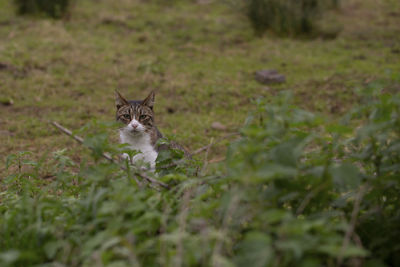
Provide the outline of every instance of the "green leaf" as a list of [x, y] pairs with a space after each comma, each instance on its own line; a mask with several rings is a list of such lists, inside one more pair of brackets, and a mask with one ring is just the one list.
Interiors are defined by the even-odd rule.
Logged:
[[17, 158], [17, 155], [15, 154], [11, 154], [7, 156], [6, 161], [6, 169], [8, 169], [13, 163]]
[[380, 259], [370, 259], [372, 260], [367, 260], [364, 265], [364, 267], [386, 267], [387, 265]]
[[[253, 176], [253, 180], [258, 181], [265, 181], [274, 179], [279, 178], [289, 178], [293, 177], [297, 175], [297, 169], [292, 167], [283, 165], [270, 163], [266, 163], [258, 170], [257, 175]], [[248, 179], [248, 176], [244, 178]]]
[[276, 242], [276, 246], [281, 250], [282, 250], [287, 253], [288, 252], [293, 254], [296, 259], [297, 260], [301, 258], [304, 252], [305, 247], [306, 248], [305, 244], [301, 243], [304, 241], [300, 240], [293, 239], [291, 240], [283, 240]]
[[357, 167], [349, 163], [345, 163], [338, 165], [334, 166], [329, 169], [331, 175], [332, 175], [335, 186], [340, 190], [345, 190], [357, 188], [360, 185], [361, 181], [361, 175]]
[[28, 160], [23, 160], [22, 163], [24, 165], [29, 165], [35, 167], [39, 164], [38, 163], [34, 161]]
[[290, 219], [292, 217], [290, 213], [284, 210], [275, 209], [271, 209], [267, 211], [266, 211], [264, 216], [262, 217], [265, 217], [265, 222], [269, 224], [273, 224], [278, 223], [284, 220]]
[[285, 142], [281, 143], [271, 150], [270, 155], [271, 153], [271, 158], [277, 162], [278, 163], [286, 166], [295, 167], [297, 166], [297, 162], [303, 150], [304, 146], [308, 141], [306, 138], [300, 137], [301, 138], [297, 137]]
[[45, 244], [43, 249], [44, 249], [45, 252], [47, 257], [50, 259], [53, 259], [55, 256], [57, 252], [63, 245], [63, 241], [58, 240], [56, 241], [52, 241]]
[[345, 258], [354, 257], [363, 257], [368, 256], [369, 252], [364, 249], [353, 245], [348, 245], [346, 249], [343, 249], [343, 248], [342, 244], [325, 244], [327, 245], [322, 245], [318, 247], [318, 251], [325, 253], [331, 256], [336, 257], [341, 256]]
[[268, 266], [272, 261], [274, 257], [272, 248], [271, 243], [271, 239], [267, 234], [260, 232], [254, 231], [246, 234], [245, 239], [239, 245], [239, 250], [235, 259], [238, 266], [246, 266], [259, 267]]
[[91, 254], [111, 237], [109, 233], [107, 231], [103, 231], [98, 233], [97, 234], [90, 238], [83, 244], [82, 245], [82, 252], [81, 252], [83, 256], [87, 256], [91, 255]]
[[17, 250], [8, 250], [4, 252], [0, 252], [0, 262], [1, 262], [5, 265], [9, 265], [17, 261], [20, 256], [20, 252]]
[[344, 134], [348, 134], [352, 133], [353, 129], [347, 126], [339, 124], [331, 124], [325, 127], [325, 128], [329, 133]]

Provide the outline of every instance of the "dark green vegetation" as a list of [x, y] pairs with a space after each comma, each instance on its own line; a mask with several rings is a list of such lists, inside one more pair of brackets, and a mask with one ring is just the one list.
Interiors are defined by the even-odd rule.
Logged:
[[[399, 265], [399, 131], [400, 14], [398, 1], [347, 1], [338, 17], [344, 28], [337, 39], [304, 41], [254, 36], [251, 26], [236, 10], [216, 1], [173, 1], [167, 4], [161, 1], [78, 1], [67, 21], [55, 21], [15, 16], [10, 1], [0, 0], [0, 134], [2, 138], [0, 153], [7, 164], [0, 165], [1, 181], [0, 206], [0, 265], [27, 266], [37, 264], [76, 266], [244, 266], [370, 266]], [[99, 156], [104, 150], [116, 155], [114, 124], [100, 121], [112, 120], [114, 113], [113, 91], [116, 87], [131, 98], [143, 98], [152, 89], [157, 89], [155, 110], [158, 124], [163, 131], [193, 151], [226, 134], [239, 131], [240, 135], [212, 146], [206, 157], [198, 156], [195, 162], [163, 169], [159, 179], [170, 185], [171, 189], [158, 191], [145, 185], [139, 189], [130, 172], [123, 171], [116, 165], [103, 161]], [[253, 72], [260, 69], [276, 69], [287, 76], [286, 84], [266, 88], [253, 80]], [[79, 134], [86, 137], [85, 145], [93, 149], [93, 153], [51, 127], [46, 120], [55, 120], [72, 129], [82, 128]], [[227, 126], [225, 132], [210, 128], [216, 120]], [[164, 156], [160, 165], [169, 165], [172, 159]], [[211, 163], [226, 158], [219, 164]]]
[[[321, 28], [320, 21], [327, 17], [327, 11], [337, 8], [339, 4], [338, 1], [326, 0], [250, 0], [248, 1], [244, 1], [244, 6], [247, 10], [247, 14], [255, 30], [259, 34], [261, 34], [268, 30], [279, 35], [290, 36], [296, 36], [300, 35], [307, 36], [323, 36], [332, 38], [336, 36], [340, 28], [340, 25], [332, 25], [326, 29]], [[336, 24], [333, 21], [325, 22], [326, 23]]]
[[[0, 259], [3, 263], [24, 266], [41, 263], [62, 264], [69, 266], [252, 266], [370, 266], [396, 266], [400, 263], [398, 241], [400, 237], [400, 201], [398, 193], [400, 189], [400, 94], [383, 93], [380, 84], [364, 90], [366, 104], [355, 108], [339, 123], [325, 125], [322, 118], [290, 105], [290, 95], [286, 93], [276, 98], [277, 103], [272, 105], [262, 100], [258, 101], [257, 108], [248, 118], [246, 125], [240, 130], [241, 138], [229, 145], [225, 168], [207, 173], [203, 170], [197, 177], [190, 173], [190, 168], [171, 167], [157, 179], [170, 185], [170, 190], [152, 188], [143, 184], [138, 186], [129, 171], [121, 171], [117, 165], [99, 160], [99, 152], [115, 153], [118, 149], [109, 144], [101, 130], [102, 124], [92, 125], [88, 129], [96, 129], [96, 134], [89, 134], [85, 144], [93, 149], [96, 164], [81, 164], [79, 172], [70, 171], [69, 167], [76, 164], [61, 151], [54, 152], [51, 173], [55, 176], [49, 181], [40, 176], [44, 163], [31, 161], [26, 153], [11, 154], [7, 159], [7, 166], [17, 165], [17, 171], [3, 179], [2, 183], [6, 190], [1, 194], [0, 216]], [[359, 120], [366, 121], [356, 130], [352, 130]]]
[[66, 15], [71, 4], [69, 0], [14, 0], [17, 9], [17, 13], [23, 15], [46, 15], [53, 18], [60, 18], [66, 16]]

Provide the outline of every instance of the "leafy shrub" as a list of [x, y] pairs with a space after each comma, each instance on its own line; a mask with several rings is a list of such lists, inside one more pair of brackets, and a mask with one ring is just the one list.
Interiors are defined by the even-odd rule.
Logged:
[[[318, 23], [325, 11], [338, 6], [338, 0], [325, 0], [250, 0], [245, 2], [245, 9], [253, 27], [257, 34], [261, 34], [268, 30], [272, 31], [279, 35], [291, 36], [302, 35], [315, 35], [320, 31]], [[337, 27], [331, 27], [331, 31], [334, 33], [338, 31]]]
[[71, 4], [71, 0], [13, 0], [17, 8], [17, 13], [21, 15], [31, 14], [40, 15], [45, 15], [54, 18], [61, 18], [67, 15], [69, 9]]
[[[400, 95], [383, 94], [374, 86], [368, 95], [369, 101], [348, 114], [340, 123], [325, 124], [324, 119], [290, 105], [289, 94], [284, 94], [275, 106], [261, 99], [241, 131], [241, 138], [230, 144], [224, 168], [201, 178], [174, 165], [169, 171], [154, 178], [171, 185], [171, 190], [156, 190], [142, 182], [142, 186], [137, 185], [130, 170], [121, 170], [117, 164], [103, 161], [97, 156], [102, 152], [118, 154], [123, 148], [110, 145], [100, 130], [88, 134], [85, 144], [94, 150], [95, 161], [89, 165], [82, 164], [78, 173], [69, 167], [74, 163], [61, 151], [54, 154], [54, 180], [46, 181], [40, 178], [41, 162], [30, 162], [28, 154], [22, 153], [8, 156], [7, 167], [15, 165], [15, 170], [3, 180], [0, 201], [0, 261], [2, 265], [19, 265], [48, 264], [74, 266], [110, 265], [117, 266], [354, 266], [368, 265], [373, 266], [398, 266], [400, 202], [398, 193], [400, 189]], [[158, 166], [180, 162], [181, 154], [172, 152], [168, 155], [176, 158], [161, 157]]]

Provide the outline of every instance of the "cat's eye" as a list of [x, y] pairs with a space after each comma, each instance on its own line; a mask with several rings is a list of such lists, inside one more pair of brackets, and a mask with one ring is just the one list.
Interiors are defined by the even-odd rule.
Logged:
[[130, 115], [128, 114], [124, 114], [123, 117], [125, 119], [130, 119]]
[[139, 119], [142, 120], [146, 119], [147, 117], [147, 115], [140, 115]]

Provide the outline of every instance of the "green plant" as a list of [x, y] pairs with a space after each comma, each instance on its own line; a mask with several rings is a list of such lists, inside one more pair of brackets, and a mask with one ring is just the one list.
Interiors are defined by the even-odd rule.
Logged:
[[360, 207], [361, 213], [355, 231], [359, 236], [365, 246], [376, 258], [392, 266], [400, 265], [400, 247], [398, 241], [400, 237], [400, 230], [397, 226], [400, 222], [400, 198], [398, 193], [400, 189], [400, 103], [399, 93], [395, 94], [382, 91], [382, 86], [375, 84], [367, 88], [368, 104], [355, 109], [350, 115], [354, 119], [362, 119], [366, 121], [366, 125], [359, 129], [354, 137], [349, 140], [349, 146], [348, 158], [359, 165], [364, 174], [365, 186], [365, 192]]
[[[201, 176], [182, 167], [180, 154], [174, 150], [159, 158], [158, 167], [166, 166], [156, 175], [146, 174], [170, 185], [170, 190], [158, 190], [143, 181], [139, 187], [128, 167], [124, 171], [115, 163], [102, 160], [98, 155], [105, 152], [115, 156], [125, 148], [108, 143], [103, 124], [96, 122], [84, 129], [89, 130], [85, 144], [93, 150], [94, 161], [89, 164], [82, 164], [78, 172], [71, 170], [72, 161], [61, 150], [53, 155], [58, 163], [53, 180], [43, 184], [37, 170], [41, 166], [26, 159], [29, 155], [25, 153], [9, 156], [7, 166], [16, 170], [7, 177], [0, 196], [0, 258], [2, 265], [17, 266], [50, 263], [72, 266], [114, 265], [121, 266], [240, 266], [246, 264], [253, 266], [332, 266], [374, 264], [393, 266], [398, 264], [399, 185], [400, 159], [399, 151], [400, 107], [400, 95], [381, 94], [378, 85], [371, 88], [365, 103], [350, 113], [339, 123], [327, 123], [320, 117], [291, 105], [290, 94], [282, 94], [273, 105], [260, 98], [241, 131], [241, 138], [230, 144], [224, 166], [218, 171]], [[26, 168], [17, 168], [26, 163]]]
[[247, 15], [256, 33], [261, 34], [268, 30], [269, 30], [279, 35], [289, 36], [306, 35], [314, 35], [319, 31], [318, 26], [318, 22], [321, 18], [323, 13], [327, 10], [338, 6], [338, 1], [324, 0], [303, 0], [299, 1], [295, 0], [251, 0], [245, 2], [245, 8], [247, 11]]
[[21, 15], [32, 14], [36, 14], [45, 15], [54, 18], [61, 18], [67, 15], [69, 9], [71, 5], [71, 0], [14, 0], [17, 9], [17, 13]]

